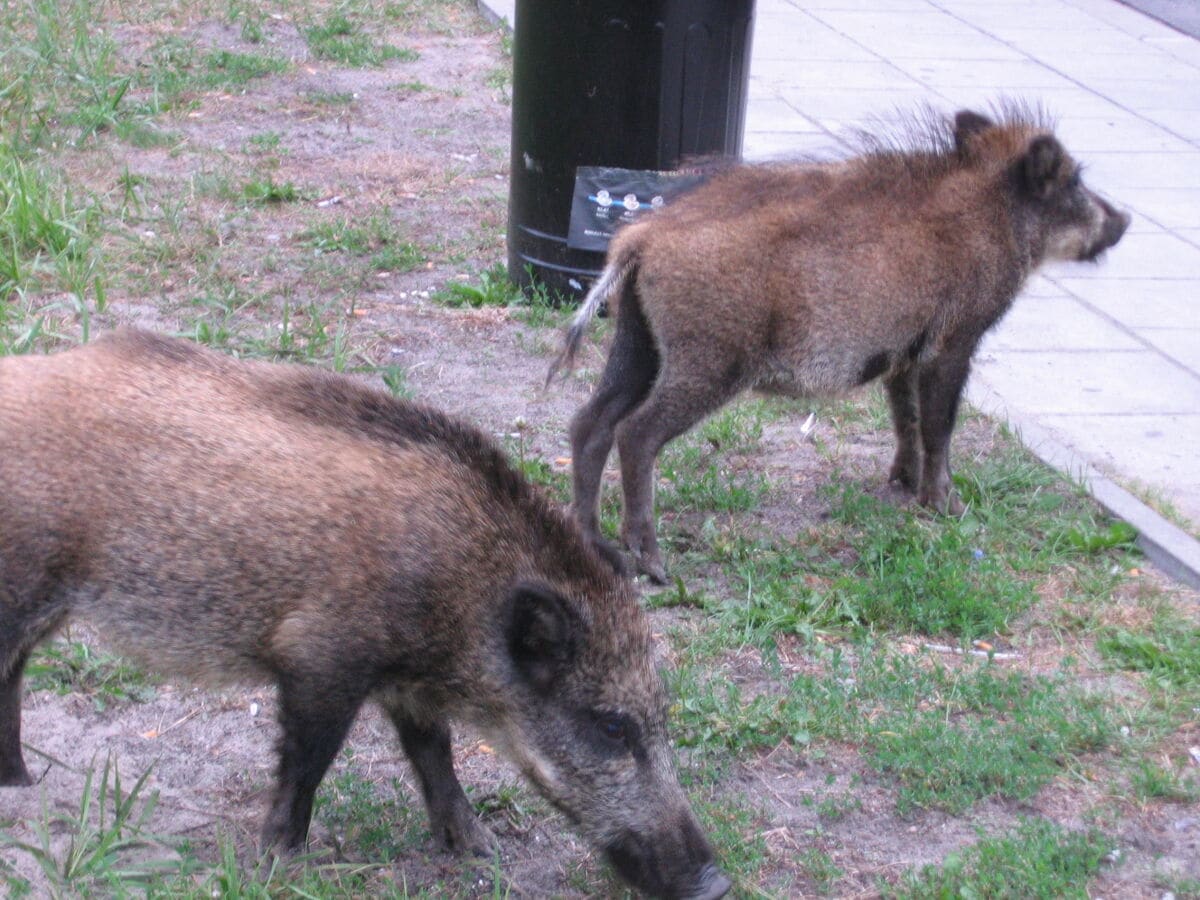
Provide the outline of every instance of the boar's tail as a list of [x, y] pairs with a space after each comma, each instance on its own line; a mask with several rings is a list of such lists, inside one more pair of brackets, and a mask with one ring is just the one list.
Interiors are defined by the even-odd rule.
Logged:
[[[569, 373], [573, 368], [575, 358], [585, 330], [601, 303], [619, 295], [635, 271], [639, 262], [637, 246], [626, 243], [606, 267], [598, 280], [594, 283], [576, 314], [566, 334], [562, 350], [550, 366], [545, 382], [547, 389], [558, 372], [565, 367], [565, 372]], [[616, 312], [617, 304], [609, 302], [609, 309]]]

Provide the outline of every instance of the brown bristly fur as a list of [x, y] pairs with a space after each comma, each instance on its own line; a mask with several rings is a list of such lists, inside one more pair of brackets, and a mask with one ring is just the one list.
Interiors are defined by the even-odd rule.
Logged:
[[450, 720], [474, 723], [634, 884], [656, 894], [719, 896], [727, 888], [673, 773], [661, 681], [654, 666], [649, 628], [632, 591], [563, 515], [518, 473], [492, 439], [437, 410], [397, 400], [348, 377], [301, 367], [237, 361], [182, 341], [125, 330], [59, 355], [0, 359], [0, 787], [29, 784], [20, 744], [21, 673], [33, 647], [70, 616], [85, 617], [109, 643], [155, 671], [213, 682], [273, 683], [278, 687], [281, 727], [278, 779], [263, 831], [265, 843], [295, 850], [305, 842], [314, 792], [364, 701], [377, 702], [391, 719], [422, 786], [433, 835], [450, 849], [491, 855], [492, 837], [477, 820], [454, 773], [450, 750]]

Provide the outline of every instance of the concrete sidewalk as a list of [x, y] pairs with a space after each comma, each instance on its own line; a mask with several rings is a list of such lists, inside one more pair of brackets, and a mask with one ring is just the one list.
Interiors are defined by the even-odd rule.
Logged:
[[[1200, 585], [1200, 544], [1192, 537], [1200, 528], [1200, 42], [1112, 0], [758, 0], [744, 156], [754, 160], [811, 151], [844, 151], [846, 129], [884, 122], [927, 102], [940, 109], [981, 108], [1003, 95], [1041, 103], [1058, 118], [1060, 138], [1085, 163], [1087, 183], [1135, 215], [1129, 233], [1100, 265], [1056, 264], [1033, 282], [980, 349], [968, 390], [971, 403], [1012, 423], [1033, 451], [1086, 484], [1103, 504], [1139, 529], [1149, 555], [1176, 577]], [[1191, 536], [1148, 507], [1139, 496], [1182, 517]]]
[[[1058, 119], [1062, 141], [1085, 165], [1087, 183], [1135, 215], [1128, 234], [1100, 265], [1056, 264], [1033, 282], [980, 349], [967, 393], [973, 405], [1011, 422], [1027, 445], [1051, 464], [1084, 482], [1104, 505], [1136, 527], [1151, 558], [1176, 577], [1200, 587], [1200, 582], [1200, 420], [1200, 42], [1114, 0], [757, 0], [744, 154], [748, 160], [848, 152], [853, 128], [885, 126], [925, 103], [948, 112], [967, 106], [982, 110], [1003, 96], [1041, 104]], [[511, 21], [513, 0], [483, 0], [483, 5]], [[1172, 510], [1173, 524], [1150, 507]]]

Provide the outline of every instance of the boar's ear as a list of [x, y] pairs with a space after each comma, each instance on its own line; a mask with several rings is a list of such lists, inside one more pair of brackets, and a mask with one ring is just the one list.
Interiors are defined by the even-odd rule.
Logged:
[[1021, 182], [1028, 193], [1035, 198], [1044, 199], [1050, 195], [1063, 175], [1065, 159], [1065, 151], [1057, 139], [1049, 135], [1041, 135], [1033, 140], [1025, 154], [1019, 162]]
[[958, 112], [955, 117], [954, 139], [956, 152], [963, 161], [971, 156], [974, 142], [976, 137], [994, 125], [993, 121], [980, 113], [965, 109]]
[[546, 586], [533, 584], [520, 584], [515, 587], [507, 601], [505, 629], [506, 645], [515, 670], [536, 690], [545, 693], [565, 670], [573, 664], [584, 629], [584, 624], [567, 599]]

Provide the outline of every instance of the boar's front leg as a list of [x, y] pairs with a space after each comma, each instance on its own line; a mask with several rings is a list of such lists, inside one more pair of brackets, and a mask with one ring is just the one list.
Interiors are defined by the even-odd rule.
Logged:
[[[9, 664], [8, 674], [0, 679], [0, 786], [22, 786], [32, 784], [32, 779], [23, 761], [20, 739], [21, 695], [22, 675], [28, 656], [27, 652], [19, 655]], [[0, 663], [4, 655], [0, 654]]]
[[896, 452], [889, 476], [889, 481], [898, 483], [914, 493], [919, 490], [921, 475], [921, 437], [918, 401], [918, 368], [914, 365], [910, 365], [884, 381], [891, 409], [896, 440]]
[[341, 746], [362, 702], [362, 696], [338, 690], [331, 679], [300, 679], [283, 676], [279, 685], [280, 719], [283, 731], [276, 788], [271, 808], [263, 829], [263, 845], [291, 851], [302, 849], [307, 837], [315, 791]]
[[389, 707], [388, 712], [397, 729], [403, 748], [418, 776], [429, 817], [431, 831], [438, 842], [450, 852], [469, 853], [482, 857], [491, 857], [497, 844], [492, 834], [477, 818], [454, 772], [451, 748], [451, 735], [449, 727], [441, 721], [428, 725], [421, 724], [397, 707]]
[[964, 510], [961, 501], [953, 495], [949, 461], [949, 448], [961, 395], [970, 367], [970, 359], [974, 344], [969, 342], [964, 352], [960, 344], [952, 351], [942, 354], [922, 367], [919, 377], [920, 424], [924, 454], [922, 473], [917, 499], [923, 506], [956, 516]]

